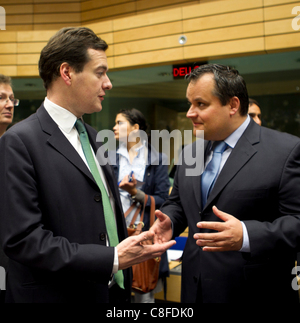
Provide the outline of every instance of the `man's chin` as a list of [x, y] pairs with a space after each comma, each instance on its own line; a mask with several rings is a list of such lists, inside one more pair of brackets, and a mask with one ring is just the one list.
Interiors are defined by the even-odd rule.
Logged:
[[197, 128], [194, 127], [193, 130], [193, 135], [197, 138], [203, 138], [204, 136], [204, 131], [203, 129]]

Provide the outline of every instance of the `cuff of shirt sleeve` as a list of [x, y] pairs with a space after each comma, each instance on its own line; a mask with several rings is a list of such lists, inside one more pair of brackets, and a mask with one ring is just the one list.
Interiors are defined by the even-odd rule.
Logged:
[[113, 269], [112, 274], [114, 274], [118, 272], [119, 268], [119, 264], [118, 255], [117, 248], [114, 248], [114, 258]]
[[243, 243], [242, 248], [238, 251], [243, 252], [250, 252], [250, 244], [248, 232], [245, 224], [243, 223], [245, 222], [240, 222], [242, 223], [243, 233]]

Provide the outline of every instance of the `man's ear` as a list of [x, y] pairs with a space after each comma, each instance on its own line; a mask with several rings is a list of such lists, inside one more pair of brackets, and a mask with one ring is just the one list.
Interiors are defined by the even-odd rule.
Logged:
[[133, 128], [134, 126], [134, 130], [139, 130], [140, 126], [139, 128], [139, 124], [135, 123], [137, 124], [134, 124]]
[[67, 85], [71, 85], [72, 77], [72, 69], [69, 64], [65, 62], [66, 63], [62, 63], [60, 67], [60, 75], [63, 80], [66, 84]]
[[236, 115], [236, 114], [240, 109], [240, 101], [238, 97], [235, 96], [230, 99], [230, 115], [232, 116]]

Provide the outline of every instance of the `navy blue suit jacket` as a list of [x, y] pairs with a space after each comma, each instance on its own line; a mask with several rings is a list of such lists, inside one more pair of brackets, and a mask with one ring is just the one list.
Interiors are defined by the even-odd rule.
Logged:
[[[201, 183], [199, 176], [186, 177], [186, 169], [196, 167], [186, 165], [183, 158], [183, 165], [177, 167], [173, 189], [169, 198], [160, 210], [165, 213], [173, 220], [174, 236], [178, 236], [188, 225], [189, 229], [189, 236], [183, 255], [182, 286], [182, 302], [195, 302], [199, 300], [212, 303], [223, 302], [243, 303], [290, 302], [298, 302], [298, 292], [293, 290], [292, 285], [293, 277], [290, 273], [295, 265], [296, 253], [300, 244], [300, 142], [299, 138], [261, 127], [252, 120], [228, 158], [209, 196], [207, 203], [202, 210], [201, 201]], [[195, 225], [200, 221], [222, 221], [214, 215], [212, 208], [215, 204], [219, 210], [232, 215], [245, 223], [249, 236], [251, 253], [244, 253], [239, 251], [210, 253], [204, 251], [196, 245], [193, 235], [200, 230]], [[193, 149], [196, 145], [192, 145], [185, 149]]]
[[[1, 139], [0, 148], [0, 203], [1, 207], [0, 220], [0, 233], [1, 243], [10, 260], [7, 281], [7, 299], [12, 302], [108, 302], [109, 294], [108, 283], [111, 277], [114, 254], [114, 248], [106, 246], [106, 229], [100, 191], [90, 172], [81, 158], [46, 111], [42, 105], [35, 114], [9, 129]], [[116, 217], [119, 237], [120, 241], [127, 237], [127, 233], [117, 186], [116, 186], [112, 167], [108, 165], [102, 167], [116, 203]], [[130, 270], [124, 270], [126, 291], [119, 294], [122, 301], [128, 301], [130, 297]], [[92, 147], [96, 152], [99, 147], [96, 141], [96, 131], [91, 127], [86, 125]]]

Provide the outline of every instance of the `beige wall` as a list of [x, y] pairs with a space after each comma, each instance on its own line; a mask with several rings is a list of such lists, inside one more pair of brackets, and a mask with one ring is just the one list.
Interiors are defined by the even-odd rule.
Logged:
[[[64, 5], [59, 1], [53, 0], [51, 5], [49, 0], [27, 0], [32, 3], [25, 5], [26, 0], [14, 0], [14, 5], [8, 5], [8, 0], [0, 0], [0, 5], [6, 9], [7, 17], [7, 31], [0, 31], [0, 73], [21, 77], [38, 76], [37, 64], [40, 52], [49, 38], [62, 26], [71, 26], [83, 25], [91, 28], [110, 45], [107, 55], [110, 69], [120, 69], [178, 62], [197, 61], [220, 57], [259, 54], [298, 49], [300, 48], [300, 31], [294, 31], [292, 27], [292, 20], [296, 17], [292, 13], [293, 7], [299, 5], [299, 1], [285, 0], [246, 0], [196, 1], [143, 0], [133, 1], [124, 0], [100, 1], [93, 0], [89, 1], [64, 0]], [[31, 20], [35, 23], [30, 26], [36, 30], [28, 30], [30, 24], [23, 28], [21, 24], [14, 31], [8, 20], [12, 12], [16, 13], [20, 22]], [[118, 15], [126, 15], [126, 17], [110, 18], [108, 8], [112, 9]], [[188, 42], [184, 45], [179, 45], [178, 40], [180, 35], [185, 35]], [[119, 8], [130, 8], [129, 4], [135, 6], [127, 12]], [[99, 16], [102, 11], [102, 15], [99, 22], [91, 22]], [[97, 7], [99, 3], [108, 5], [102, 9]], [[173, 3], [171, 7], [164, 7], [169, 4]], [[148, 7], [151, 2], [152, 8]], [[46, 26], [46, 30], [41, 30]]]

